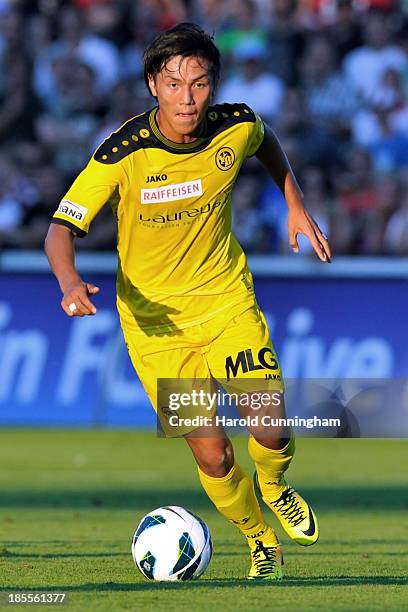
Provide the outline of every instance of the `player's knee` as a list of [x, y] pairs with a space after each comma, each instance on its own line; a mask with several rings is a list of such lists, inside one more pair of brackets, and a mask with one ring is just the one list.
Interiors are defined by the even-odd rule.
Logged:
[[209, 439], [208, 444], [203, 447], [198, 461], [200, 468], [208, 475], [214, 477], [221, 477], [226, 476], [231, 469], [234, 463], [234, 455], [232, 446], [230, 440], [213, 440]]

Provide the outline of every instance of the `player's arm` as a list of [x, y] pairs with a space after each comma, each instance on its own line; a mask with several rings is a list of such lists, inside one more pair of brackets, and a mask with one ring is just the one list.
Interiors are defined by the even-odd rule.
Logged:
[[74, 245], [75, 237], [71, 230], [65, 226], [52, 223], [49, 228], [45, 241], [45, 251], [49, 261], [51, 268], [59, 283], [63, 295], [61, 306], [66, 314], [71, 317], [76, 316], [95, 315], [96, 309], [89, 297], [99, 292], [99, 288], [82, 280], [76, 269], [75, 262], [75, 250]]
[[271, 128], [265, 124], [265, 134], [262, 143], [256, 152], [256, 156], [265, 167], [276, 183], [284, 196], [288, 207], [288, 232], [290, 245], [295, 253], [299, 252], [299, 247], [297, 241], [297, 235], [301, 233], [307, 236], [321, 261], [330, 262], [331, 258], [330, 248], [326, 238], [304, 205], [304, 197], [291, 168], [288, 160], [276, 136]]
[[59, 283], [63, 296], [61, 305], [65, 313], [69, 316], [79, 316], [92, 315], [96, 313], [96, 309], [90, 298], [100, 290], [92, 284], [83, 281], [76, 269], [75, 262], [75, 238], [87, 236], [92, 221], [122, 183], [125, 175], [124, 163], [121, 158], [111, 163], [101, 163], [107, 156], [103, 151], [113, 149], [109, 137], [95, 153], [84, 170], [77, 177], [60, 203], [54, 214], [45, 242], [45, 251], [52, 269]]

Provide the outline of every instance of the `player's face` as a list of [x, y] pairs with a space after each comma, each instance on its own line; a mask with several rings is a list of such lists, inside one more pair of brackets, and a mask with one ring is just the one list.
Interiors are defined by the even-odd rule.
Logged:
[[175, 142], [189, 142], [195, 139], [199, 133], [202, 122], [212, 94], [212, 85], [208, 62], [204, 59], [196, 57], [190, 57], [174, 56], [154, 79], [149, 78], [149, 85], [153, 95], [157, 97], [159, 108], [157, 115], [158, 126], [166, 137]]

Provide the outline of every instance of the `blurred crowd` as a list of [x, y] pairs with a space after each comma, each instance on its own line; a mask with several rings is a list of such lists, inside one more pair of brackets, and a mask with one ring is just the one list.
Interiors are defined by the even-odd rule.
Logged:
[[[224, 59], [222, 77], [215, 102], [246, 102], [275, 129], [295, 170], [310, 211], [329, 238], [335, 254], [366, 255], [408, 255], [408, 0], [213, 0], [0, 0], [0, 249], [41, 249], [50, 217], [70, 183], [87, 162], [96, 146], [126, 119], [155, 105], [147, 92], [142, 78], [142, 57], [145, 46], [158, 33], [182, 21], [194, 21], [213, 34]], [[288, 253], [285, 204], [280, 192], [255, 159], [247, 160], [233, 194], [235, 234], [248, 253]], [[77, 241], [80, 248], [109, 250], [115, 247], [115, 224], [108, 206], [96, 218], [88, 238]], [[304, 250], [311, 251], [304, 240]]]

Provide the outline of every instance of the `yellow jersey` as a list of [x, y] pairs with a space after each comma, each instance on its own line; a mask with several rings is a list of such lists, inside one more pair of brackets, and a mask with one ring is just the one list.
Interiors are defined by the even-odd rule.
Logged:
[[154, 329], [168, 333], [202, 322], [242, 301], [253, 289], [252, 278], [247, 266], [245, 254], [232, 232], [231, 193], [241, 166], [246, 158], [255, 154], [264, 137], [264, 127], [261, 119], [245, 104], [221, 104], [208, 107], [200, 139], [190, 143], [176, 143], [169, 140], [160, 132], [156, 119], [158, 107], [132, 118], [109, 136], [96, 151], [87, 166], [78, 176], [58, 206], [51, 221], [68, 226], [77, 237], [86, 235], [94, 217], [106, 202], [111, 205], [117, 222], [118, 275], [117, 280], [117, 303], [120, 314], [131, 318], [144, 333]]

